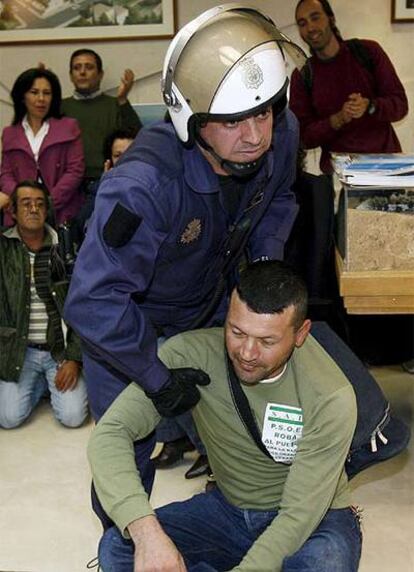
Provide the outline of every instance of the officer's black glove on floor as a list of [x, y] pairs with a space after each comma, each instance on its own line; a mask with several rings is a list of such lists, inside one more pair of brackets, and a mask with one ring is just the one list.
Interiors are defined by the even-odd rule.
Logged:
[[171, 369], [169, 382], [157, 392], [146, 392], [146, 395], [153, 401], [154, 405], [162, 417], [173, 417], [183, 413], [195, 406], [200, 398], [200, 393], [196, 384], [206, 386], [211, 382], [209, 376], [202, 370], [190, 368], [179, 368], [175, 369]]

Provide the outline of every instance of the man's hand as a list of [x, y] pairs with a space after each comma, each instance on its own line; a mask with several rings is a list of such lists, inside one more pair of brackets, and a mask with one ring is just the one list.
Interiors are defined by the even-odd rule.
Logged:
[[121, 81], [118, 90], [117, 94], [118, 104], [121, 105], [125, 104], [127, 100], [127, 97], [132, 87], [134, 80], [134, 72], [130, 69], [126, 69], [123, 76], [121, 77]]
[[340, 111], [330, 116], [330, 124], [333, 129], [337, 130], [341, 129], [345, 125], [352, 121], [352, 115], [349, 101], [346, 101], [343, 105]]
[[134, 521], [128, 525], [128, 530], [135, 546], [134, 565], [134, 572], [186, 572], [187, 570], [183, 558], [170, 538], [166, 535], [155, 516], [151, 515], [138, 520]]
[[56, 374], [55, 381], [55, 386], [59, 391], [64, 392], [69, 390], [73, 390], [76, 386], [78, 382], [79, 377], [81, 368], [81, 364], [76, 361], [69, 360], [63, 362], [59, 367]]
[[368, 108], [370, 102], [371, 101], [367, 98], [362, 97], [360, 93], [351, 93], [348, 99], [347, 108], [349, 113], [352, 119], [357, 119], [363, 116], [366, 112]]
[[146, 392], [146, 395], [153, 401], [154, 405], [161, 416], [168, 417], [172, 417], [181, 414], [195, 406], [198, 402], [200, 398], [200, 393], [196, 385], [208, 385], [210, 382], [210, 378], [204, 371], [191, 368], [179, 368], [170, 370], [170, 377], [168, 383], [156, 392]]

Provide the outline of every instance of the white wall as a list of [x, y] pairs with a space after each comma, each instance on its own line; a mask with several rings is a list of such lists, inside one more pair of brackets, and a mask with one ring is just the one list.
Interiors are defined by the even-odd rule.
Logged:
[[[414, 50], [414, 24], [390, 24], [391, 0], [330, 0], [336, 14], [338, 26], [345, 38], [356, 37], [375, 39], [381, 43], [393, 62], [409, 96], [410, 110], [409, 116], [395, 126], [405, 152], [414, 151], [414, 78], [412, 62]], [[162, 67], [162, 62], [169, 40], [144, 40], [146, 41], [96, 42], [88, 44], [103, 56], [105, 75], [102, 87], [110, 93], [118, 84], [120, 75], [125, 67], [131, 67], [134, 71], [137, 79], [130, 95], [131, 102], [161, 102], [159, 86], [159, 73]], [[42, 61], [58, 75], [61, 81], [64, 95], [72, 93], [68, 75], [69, 56], [73, 50], [85, 46], [85, 42], [79, 43], [17, 45], [1, 46], [0, 51], [0, 129], [10, 123], [12, 112], [9, 100], [9, 92], [16, 76], [22, 71]], [[293, 38], [298, 39], [294, 18], [295, 0], [246, 0], [246, 4], [253, 5], [267, 12], [287, 34]], [[180, 27], [204, 10], [221, 3], [213, 0], [177, 0], [178, 26]]]

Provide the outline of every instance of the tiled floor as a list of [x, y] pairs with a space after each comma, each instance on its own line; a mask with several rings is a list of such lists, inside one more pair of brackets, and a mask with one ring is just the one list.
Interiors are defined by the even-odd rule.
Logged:
[[[45, 402], [36, 412], [28, 423], [16, 430], [0, 432], [0, 572], [84, 572], [88, 561], [95, 555], [100, 528], [89, 507], [89, 473], [85, 455], [85, 445], [92, 427], [91, 423], [79, 430], [68, 430], [59, 426]], [[364, 508], [364, 545], [360, 572], [414, 572], [414, 446], [412, 442], [409, 451], [392, 460], [367, 470], [352, 481], [355, 502]], [[414, 400], [414, 376], [404, 373], [399, 366], [373, 369], [373, 371], [394, 407], [413, 428]], [[189, 454], [185, 464], [157, 475], [153, 498], [154, 506], [176, 499], [185, 498], [203, 489], [204, 478], [186, 482], [182, 476], [192, 461]]]

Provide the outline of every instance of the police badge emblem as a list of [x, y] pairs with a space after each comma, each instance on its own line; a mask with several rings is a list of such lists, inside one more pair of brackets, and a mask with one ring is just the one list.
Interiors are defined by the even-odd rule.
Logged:
[[247, 57], [239, 63], [243, 69], [243, 75], [242, 79], [247, 88], [254, 89], [258, 89], [263, 82], [263, 74], [262, 70], [258, 64], [254, 62], [253, 58]]
[[187, 245], [196, 240], [200, 237], [201, 231], [201, 219], [195, 218], [189, 222], [183, 232], [180, 238], [179, 242], [183, 245]]

